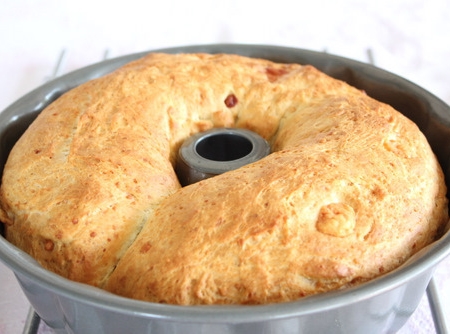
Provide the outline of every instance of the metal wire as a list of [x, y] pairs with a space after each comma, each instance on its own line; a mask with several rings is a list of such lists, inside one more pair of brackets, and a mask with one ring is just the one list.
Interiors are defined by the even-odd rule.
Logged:
[[432, 277], [427, 288], [427, 296], [435, 328], [437, 334], [450, 334], [450, 329], [449, 324], [447, 324], [446, 316], [444, 314], [440, 298], [440, 294], [438, 293], [438, 289], [435, 281]]
[[41, 320], [32, 307], [30, 307], [29, 310], [25, 323], [24, 329], [23, 330], [23, 334], [34, 334], [38, 332]]

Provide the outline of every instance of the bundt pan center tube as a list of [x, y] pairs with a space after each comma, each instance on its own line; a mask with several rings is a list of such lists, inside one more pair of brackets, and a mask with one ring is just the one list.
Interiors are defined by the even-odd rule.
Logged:
[[216, 128], [208, 131], [198, 133], [193, 136], [188, 138], [180, 147], [176, 164], [176, 172], [182, 186], [185, 186], [238, 168], [259, 160], [266, 156], [270, 153], [270, 147], [266, 140], [254, 132], [246, 129], [220, 128]]
[[[125, 332], [148, 333], [319, 333], [394, 333], [405, 323], [419, 303], [436, 266], [450, 253], [450, 236], [448, 232], [438, 240], [417, 254], [401, 267], [381, 277], [355, 287], [316, 295], [291, 302], [253, 306], [179, 306], [145, 302], [121, 297], [96, 288], [68, 280], [42, 268], [29, 256], [1, 237], [0, 242], [0, 259], [14, 271], [27, 297], [40, 317], [58, 333], [121, 333]], [[388, 103], [415, 122], [426, 136], [444, 171], [449, 187], [450, 165], [450, 110], [445, 103], [415, 84], [372, 66], [328, 54], [304, 50], [271, 46], [231, 45], [203, 45], [159, 50], [165, 53], [191, 53], [198, 52], [238, 54], [251, 57], [265, 58], [276, 62], [310, 64], [333, 77], [345, 81], [381, 101]], [[0, 114], [1, 166], [3, 166], [13, 145], [40, 111], [65, 92], [91, 79], [102, 76], [146, 54], [140, 53], [99, 63], [61, 77], [42, 86], [23, 97]], [[237, 156], [218, 157], [210, 154], [200, 146], [199, 151], [203, 158], [213, 161], [242, 159], [252, 152], [247, 140], [239, 140], [242, 148]]]

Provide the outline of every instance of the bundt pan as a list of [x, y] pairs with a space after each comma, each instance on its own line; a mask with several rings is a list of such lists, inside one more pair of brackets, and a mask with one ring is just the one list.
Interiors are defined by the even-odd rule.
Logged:
[[[213, 333], [217, 334], [228, 333], [393, 333], [400, 329], [417, 307], [437, 265], [450, 254], [450, 232], [395, 271], [357, 287], [313, 296], [293, 302], [258, 306], [178, 306], [149, 303], [120, 297], [96, 288], [70, 281], [44, 269], [26, 254], [0, 236], [0, 259], [13, 270], [25, 294], [39, 316], [58, 333]], [[406, 80], [370, 65], [324, 53], [274, 46], [236, 45], [203, 45], [156, 50], [169, 53], [192, 52], [231, 53], [264, 58], [279, 62], [292, 62], [312, 65], [332, 76], [364, 90], [371, 96], [391, 105], [417, 123], [428, 139], [446, 174], [447, 185], [450, 189], [450, 107], [427, 91]], [[66, 91], [86, 81], [103, 75], [145, 54], [140, 53], [101, 62], [63, 76], [40, 87], [18, 100], [0, 114], [0, 165], [2, 169], [13, 144], [42, 109]]]

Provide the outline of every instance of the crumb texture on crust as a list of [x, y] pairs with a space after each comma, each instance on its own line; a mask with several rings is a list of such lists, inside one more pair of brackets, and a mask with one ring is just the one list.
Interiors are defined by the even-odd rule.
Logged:
[[[0, 216], [5, 225], [8, 240], [36, 258], [44, 267], [70, 279], [100, 287], [123, 296], [156, 302], [178, 304], [259, 304], [288, 301], [370, 280], [399, 266], [413, 254], [433, 241], [436, 231], [448, 221], [446, 191], [443, 174], [425, 138], [416, 125], [389, 106], [374, 100], [355, 88], [331, 78], [310, 66], [277, 63], [234, 55], [182, 54], [150, 54], [103, 77], [86, 83], [66, 93], [42, 112], [13, 148], [4, 170], [0, 196]], [[239, 127], [255, 131], [270, 142], [272, 153], [260, 161], [186, 187], [180, 186], [173, 168], [177, 149], [188, 136], [215, 127]]]

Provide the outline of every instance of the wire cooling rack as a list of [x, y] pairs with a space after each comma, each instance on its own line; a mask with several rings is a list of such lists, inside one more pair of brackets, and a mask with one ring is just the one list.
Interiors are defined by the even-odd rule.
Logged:
[[[427, 298], [435, 329], [435, 334], [450, 334], [450, 327], [447, 321], [440, 298], [441, 298], [434, 278], [431, 278], [426, 290]], [[30, 306], [23, 331], [23, 334], [38, 334], [41, 330], [42, 324], [40, 318], [31, 306]], [[45, 78], [44, 81], [52, 80], [60, 75], [65, 62], [67, 53], [65, 49], [63, 49], [60, 54], [55, 65], [52, 74]], [[366, 49], [367, 58], [367, 62], [372, 65], [376, 65], [373, 49]], [[109, 56], [109, 50], [104, 50], [103, 60], [106, 60]], [[323, 51], [327, 53], [327, 50]]]

